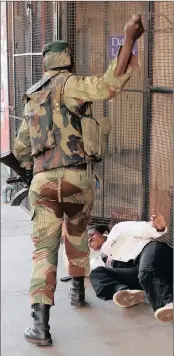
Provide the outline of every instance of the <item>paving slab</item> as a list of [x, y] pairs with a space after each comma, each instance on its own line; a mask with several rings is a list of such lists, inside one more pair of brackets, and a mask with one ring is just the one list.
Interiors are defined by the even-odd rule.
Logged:
[[28, 292], [31, 270], [31, 265], [32, 247], [30, 235], [31, 229], [31, 224], [29, 215], [21, 208], [10, 207], [10, 206], [2, 203], [1, 210], [1, 217], [2, 221], [1, 232], [1, 266], [2, 270], [1, 285], [1, 356], [68, 356], [72, 355], [81, 356], [88, 356], [92, 355], [101, 356], [147, 356], [147, 354], [151, 356], [172, 356], [173, 352], [173, 329], [172, 324], [166, 324], [160, 323], [155, 320], [152, 308], [148, 305], [140, 305], [126, 310], [119, 308], [111, 301], [105, 302], [96, 298], [88, 280], [86, 282], [86, 292], [88, 305], [81, 309], [70, 307], [68, 297], [69, 282], [65, 283], [60, 282], [60, 277], [67, 274], [62, 261], [62, 246], [59, 252], [59, 257], [58, 280], [55, 296], [55, 305], [51, 310], [51, 317], [50, 317], [52, 337], [54, 342], [54, 346], [50, 348], [40, 348], [28, 343], [24, 340], [23, 333], [25, 328], [31, 325], [32, 321], [30, 314], [30, 307], [29, 303]]

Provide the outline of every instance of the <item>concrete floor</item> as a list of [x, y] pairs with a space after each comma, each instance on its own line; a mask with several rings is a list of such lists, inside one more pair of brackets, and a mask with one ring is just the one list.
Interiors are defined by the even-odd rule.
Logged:
[[28, 344], [23, 337], [23, 330], [30, 325], [32, 321], [30, 314], [30, 309], [28, 295], [28, 290], [31, 268], [31, 259], [32, 247], [30, 239], [31, 223], [30, 225], [29, 216], [23, 209], [1, 204], [1, 240], [2, 244], [1, 253], [2, 272], [1, 287], [2, 306], [1, 311], [1, 356], [38, 356], [42, 355], [51, 356], [69, 356], [71, 355], [82, 356], [98, 355], [103, 356], [157, 356], [173, 356], [173, 329], [171, 324], [158, 323], [155, 319], [151, 307], [147, 305], [140, 305], [128, 310], [123, 310], [115, 306], [112, 301], [106, 302], [97, 299], [87, 280], [87, 299], [89, 306], [82, 309], [78, 309], [70, 307], [68, 301], [68, 283], [60, 283], [60, 277], [66, 275], [62, 262], [60, 250], [60, 259], [58, 275], [58, 284], [55, 298], [56, 304], [51, 311], [51, 329], [54, 346], [50, 348], [41, 348]]

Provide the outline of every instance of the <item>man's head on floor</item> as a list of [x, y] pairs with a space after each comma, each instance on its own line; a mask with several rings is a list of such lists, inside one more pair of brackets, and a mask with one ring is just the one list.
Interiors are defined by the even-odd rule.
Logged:
[[107, 225], [101, 224], [97, 224], [99, 225], [95, 225], [89, 228], [87, 233], [88, 235], [88, 239], [89, 247], [93, 249], [95, 251], [100, 250], [101, 247], [106, 240], [107, 238], [106, 234], [107, 236], [109, 233], [109, 229]]
[[[97, 224], [99, 225], [95, 225], [89, 228], [87, 233], [88, 235], [88, 239], [89, 247], [95, 251], [99, 251], [106, 240], [108, 235], [110, 231], [107, 225], [101, 224]], [[158, 231], [164, 231], [166, 227], [166, 223], [164, 218], [162, 214], [157, 211], [153, 211], [150, 221], [150, 222], [154, 228]]]

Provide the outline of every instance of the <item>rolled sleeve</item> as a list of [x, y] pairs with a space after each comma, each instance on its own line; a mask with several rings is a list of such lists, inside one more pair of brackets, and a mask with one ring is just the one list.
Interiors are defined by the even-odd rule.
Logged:
[[157, 229], [156, 228], [152, 226], [151, 221], [149, 224], [148, 222], [145, 229], [144, 229], [142, 238], [145, 239], [157, 239], [161, 237], [162, 236], [167, 233], [168, 230], [166, 226], [164, 231], [157, 231]]
[[85, 76], [85, 77], [74, 75], [69, 78], [66, 83], [64, 90], [64, 94], [65, 98], [70, 99], [75, 99], [78, 104], [85, 102], [103, 100], [108, 100], [117, 96], [130, 78], [133, 71], [139, 68], [138, 60], [137, 57], [132, 54], [129, 63], [128, 67], [124, 75], [116, 76], [116, 70], [118, 62], [118, 56], [113, 60], [109, 66], [106, 72], [102, 77], [92, 76]]
[[32, 170], [33, 166], [33, 161], [32, 154], [31, 143], [28, 125], [25, 119], [24, 119], [20, 127], [18, 135], [14, 143], [14, 153], [17, 159], [20, 163], [20, 166], [28, 170]]

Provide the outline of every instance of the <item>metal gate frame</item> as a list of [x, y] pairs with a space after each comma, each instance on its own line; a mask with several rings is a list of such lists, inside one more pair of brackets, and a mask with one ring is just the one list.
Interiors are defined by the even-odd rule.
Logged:
[[[154, 26], [154, 19], [151, 15], [147, 22], [148, 28], [148, 35], [146, 38], [146, 48], [148, 55], [144, 58], [146, 58], [145, 63], [145, 84], [143, 112], [143, 118], [144, 132], [143, 155], [142, 174], [143, 182], [144, 190], [143, 188], [144, 194], [143, 204], [142, 219], [146, 221], [149, 217], [150, 212], [149, 211], [149, 202], [150, 180], [150, 171], [149, 171], [151, 155], [150, 144], [151, 139], [152, 109], [152, 100], [153, 94], [157, 93], [165, 94], [169, 94], [173, 95], [174, 91], [172, 88], [166, 87], [153, 87], [153, 66], [154, 34], [153, 30]], [[150, 15], [155, 13], [154, 5], [154, 1], [149, 1], [148, 6], [148, 11]]]
[[[15, 48], [14, 39], [15, 39], [14, 34], [14, 1], [12, 1], [12, 38], [13, 44], [12, 46], [13, 50], [12, 54], [13, 62], [13, 88], [15, 88], [15, 76], [14, 69], [15, 65], [14, 60], [15, 62], [15, 57], [18, 57], [31, 56], [31, 60], [34, 55], [41, 56], [42, 56], [42, 52], [33, 52], [32, 49], [32, 32], [33, 34], [32, 27], [32, 13], [31, 11], [32, 1], [27, 1], [27, 7], [29, 10], [31, 25], [31, 51], [27, 53], [15, 53], [14, 48]], [[59, 34], [59, 28], [58, 24], [60, 23], [59, 13], [58, 8], [59, 10], [59, 2], [55, 1], [54, 3], [55, 15], [55, 22], [54, 24], [55, 30], [54, 38], [55, 42], [58, 38]], [[18, 116], [17, 117], [15, 110], [16, 106], [15, 89], [14, 91], [14, 106], [13, 108], [9, 107], [13, 112], [14, 110], [14, 115], [10, 114], [10, 118], [16, 119], [19, 120], [23, 120], [23, 118]], [[32, 60], [31, 62], [31, 81], [33, 77], [33, 71]], [[42, 2], [42, 6], [44, 3], [45, 2]]]
[[[19, 122], [22, 122], [23, 117], [17, 115], [16, 108], [16, 101], [15, 78], [15, 58], [21, 57], [25, 58], [29, 56], [31, 57], [31, 65], [30, 69], [31, 81], [31, 85], [35, 83], [32, 82], [33, 78], [33, 69], [32, 60], [33, 56], [42, 56], [42, 52], [32, 52], [32, 35], [33, 31], [32, 12], [32, 1], [26, 1], [27, 8], [29, 12], [30, 19], [31, 25], [31, 51], [27, 53], [26, 52], [22, 53], [15, 53], [15, 45], [14, 40], [15, 42], [14, 29], [14, 1], [10, 3], [12, 11], [11, 35], [12, 43], [12, 51], [9, 50], [8, 42], [7, 40], [8, 53], [10, 53], [12, 61], [12, 79], [13, 87], [12, 91], [13, 101], [13, 106], [9, 106], [9, 111], [10, 133], [10, 149], [13, 150], [13, 146], [14, 140], [17, 135], [19, 126]], [[54, 14], [54, 40], [57, 40], [60, 33], [60, 16], [59, 14], [60, 8], [58, 0], [53, 2]], [[27, 210], [31, 210], [30, 209], [28, 198], [25, 198], [22, 204]], [[7, 24], [9, 19], [8, 16], [8, 2], [7, 2], [6, 12]], [[17, 192], [21, 187], [20, 183], [17, 183], [16, 186]], [[10, 174], [11, 176], [15, 175], [14, 171], [10, 169]], [[10, 72], [8, 76], [9, 88], [10, 86]], [[8, 66], [8, 72], [10, 71], [9, 64]], [[9, 29], [7, 25], [7, 32], [9, 32]], [[44, 0], [41, 5], [44, 6]], [[10, 95], [9, 98], [10, 100]]]
[[[144, 89], [140, 89], [136, 88], [132, 89], [122, 89], [126, 92], [143, 93], [143, 133], [144, 131], [143, 139], [142, 162], [142, 175], [143, 197], [141, 220], [148, 220], [150, 212], [149, 209], [150, 204], [149, 202], [150, 180], [150, 168], [151, 152], [150, 147], [151, 135], [152, 113], [152, 100], [153, 94], [157, 93], [166, 94], [173, 94], [173, 89], [168, 87], [157, 87], [153, 86], [153, 72], [154, 30], [154, 19], [155, 9], [153, 0], [147, 2], [146, 12], [151, 15], [147, 18], [147, 23], [145, 23], [146, 32], [144, 35], [144, 50], [147, 54], [145, 57], [144, 67], [145, 71], [144, 76]], [[67, 34], [65, 31], [63, 37], [61, 31], [59, 34], [58, 39], [63, 39], [65, 36], [75, 52], [75, 48], [76, 38], [73, 38], [73, 34], [77, 31], [71, 31], [75, 29], [75, 21], [71, 20], [71, 27], [66, 28]], [[62, 2], [58, 2], [60, 3], [59, 8], [61, 16], [62, 14], [61, 8], [66, 6], [66, 13], [67, 19], [70, 13], [75, 20], [75, 16], [73, 16], [76, 10], [76, 1], [70, 1], [72, 2], [67, 1], [66, 5], [62, 5]], [[92, 221], [100, 222], [101, 218], [106, 222], [110, 221], [105, 218], [105, 202], [104, 204], [105, 188], [103, 183], [102, 192], [102, 216], [99, 217], [95, 216]], [[104, 30], [106, 40], [107, 38], [108, 28], [108, 24], [107, 11], [105, 11], [105, 28]], [[107, 103], [104, 103], [104, 116], [107, 116], [108, 110]], [[102, 172], [104, 178], [105, 166], [105, 159], [103, 159]], [[107, 58], [105, 55], [105, 68], [107, 68]], [[106, 8], [108, 3], [106, 0], [104, 3]], [[60, 23], [62, 24], [63, 18]], [[105, 52], [106, 55], [106, 49]]]

